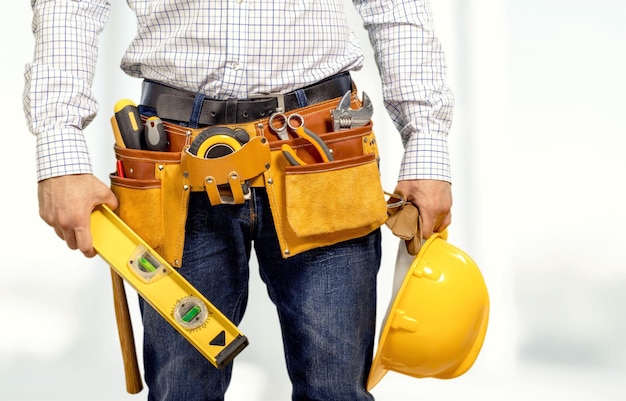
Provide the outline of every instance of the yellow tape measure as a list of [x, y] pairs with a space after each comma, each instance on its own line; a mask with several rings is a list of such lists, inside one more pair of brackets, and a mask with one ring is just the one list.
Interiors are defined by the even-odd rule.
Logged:
[[189, 152], [194, 155], [203, 158], [219, 158], [235, 152], [250, 140], [249, 134], [244, 130], [239, 128], [233, 129], [223, 126], [212, 126], [203, 131], [196, 136], [190, 146]]
[[94, 247], [100, 256], [181, 334], [215, 366], [219, 368], [227, 364], [248, 345], [248, 340], [229, 319], [225, 316], [145, 242], [112, 211], [104, 205], [100, 205], [91, 213], [91, 229]]

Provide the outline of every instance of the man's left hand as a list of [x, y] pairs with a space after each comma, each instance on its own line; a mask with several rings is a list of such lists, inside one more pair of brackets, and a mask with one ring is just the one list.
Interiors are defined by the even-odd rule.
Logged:
[[441, 232], [445, 230], [451, 222], [451, 215], [452, 197], [451, 184], [445, 181], [420, 179], [422, 180], [414, 180], [398, 181], [395, 192], [403, 194], [406, 200], [414, 204], [418, 208], [422, 221], [422, 235], [424, 239], [428, 238], [435, 232]]

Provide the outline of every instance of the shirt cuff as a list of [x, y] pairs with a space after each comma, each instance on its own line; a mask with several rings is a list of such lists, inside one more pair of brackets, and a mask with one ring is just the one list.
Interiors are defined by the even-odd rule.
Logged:
[[86, 142], [80, 130], [68, 129], [57, 131], [38, 134], [36, 144], [37, 162], [36, 166], [37, 178], [38, 181], [58, 176], [76, 174], [87, 174], [92, 173], [92, 166]]
[[407, 142], [399, 174], [399, 180], [406, 180], [427, 179], [451, 182], [450, 162], [447, 138], [444, 136], [429, 136], [417, 134]]

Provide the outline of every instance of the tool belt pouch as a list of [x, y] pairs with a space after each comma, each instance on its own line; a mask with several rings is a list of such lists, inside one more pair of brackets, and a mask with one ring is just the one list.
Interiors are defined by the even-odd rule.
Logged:
[[257, 136], [252, 138], [238, 150], [228, 155], [217, 158], [204, 158], [196, 156], [190, 153], [187, 146], [183, 151], [181, 158], [181, 166], [183, 174], [187, 179], [193, 191], [206, 191], [211, 205], [230, 204], [243, 204], [247, 195], [246, 190], [247, 182], [261, 175], [262, 172], [269, 168], [270, 162], [270, 149], [268, 140], [264, 137]]
[[119, 200], [119, 206], [115, 213], [127, 224], [143, 239], [172, 265], [179, 268], [182, 264], [182, 258], [189, 192], [189, 186], [181, 170], [181, 152], [160, 152], [123, 148], [114, 146], [116, 158], [122, 162], [124, 173], [124, 178], [112, 173], [110, 177], [112, 190]]
[[[330, 132], [332, 125], [329, 110], [337, 106], [335, 102], [328, 104], [320, 104], [299, 110], [309, 128], [320, 136], [332, 152], [334, 160], [329, 162], [321, 162], [313, 146], [302, 138], [273, 142], [271, 146], [271, 168], [265, 172], [265, 182], [283, 258], [289, 257], [314, 248], [330, 245], [366, 235], [382, 225], [387, 217], [387, 207], [378, 167], [378, 153], [371, 123], [361, 127]], [[282, 144], [289, 144], [306, 164], [294, 166], [289, 163], [280, 150]]]

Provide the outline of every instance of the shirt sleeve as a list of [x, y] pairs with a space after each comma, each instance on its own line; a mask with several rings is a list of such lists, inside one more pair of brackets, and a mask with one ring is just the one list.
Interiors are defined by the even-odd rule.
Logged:
[[99, 36], [107, 20], [110, 6], [106, 0], [31, 0], [33, 14], [32, 29], [35, 40], [34, 60], [25, 66], [25, 84], [23, 100], [25, 115], [30, 132], [36, 136], [37, 179], [41, 180], [61, 175], [91, 173], [92, 167], [83, 130], [95, 117], [98, 106], [91, 89], [96, 66]]
[[445, 80], [446, 68], [445, 58], [441, 45], [434, 32], [432, 16], [428, 0], [395, 1], [385, 0], [354, 0], [354, 4], [362, 17], [370, 38], [381, 77], [384, 102], [386, 108], [401, 135], [405, 150], [399, 174], [399, 180], [420, 179], [435, 179], [451, 182], [450, 164], [447, 138], [453, 116], [454, 97]]

